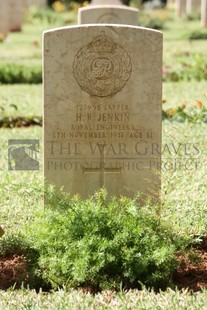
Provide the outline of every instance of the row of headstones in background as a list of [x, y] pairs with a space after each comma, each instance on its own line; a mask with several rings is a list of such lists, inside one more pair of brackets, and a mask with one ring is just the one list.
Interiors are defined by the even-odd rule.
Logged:
[[201, 13], [201, 26], [203, 27], [207, 27], [207, 0], [177, 0], [177, 15], [181, 17], [188, 14], [199, 12]]
[[177, 15], [180, 17], [185, 16], [183, 15], [194, 13], [196, 12], [200, 12], [201, 8], [201, 0], [177, 0]]
[[47, 0], [0, 0], [0, 34], [6, 37], [9, 31], [21, 31], [23, 20], [24, 14], [27, 9], [31, 6], [34, 5], [41, 6], [45, 6], [47, 2]]
[[201, 0], [201, 24], [203, 27], [207, 27], [207, 0]]
[[[44, 35], [44, 172], [46, 184], [53, 184], [58, 188], [62, 187], [72, 195], [79, 194], [82, 198], [86, 198], [104, 185], [110, 195], [134, 197], [138, 191], [144, 194], [144, 198], [149, 196], [156, 200], [159, 198], [161, 183], [160, 179], [161, 145], [161, 108], [162, 86], [162, 35], [159, 31], [126, 25], [118, 25], [102, 24], [67, 27], [48, 31]], [[125, 23], [130, 21], [129, 15], [135, 12], [126, 7], [120, 7], [115, 4], [111, 7], [97, 3], [102, 7], [102, 11], [95, 5], [99, 0], [94, 0], [91, 6], [80, 10], [79, 23], [100, 23], [100, 13], [105, 15], [101, 22], [117, 22], [116, 12], [123, 8], [121, 22]], [[138, 12], [136, 10], [136, 24], [137, 25]], [[108, 16], [113, 13], [112, 17]]]
[[101, 23], [116, 24], [138, 25], [138, 11], [137, 9], [126, 6], [119, 0], [93, 0], [89, 6], [82, 8], [79, 9], [78, 14], [78, 24], [97, 24]]

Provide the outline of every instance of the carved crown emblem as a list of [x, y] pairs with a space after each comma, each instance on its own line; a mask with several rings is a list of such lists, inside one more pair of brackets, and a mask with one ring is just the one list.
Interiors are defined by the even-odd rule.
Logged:
[[82, 90], [93, 96], [104, 97], [113, 95], [117, 93], [125, 86], [131, 75], [132, 68], [131, 63], [130, 57], [124, 48], [113, 40], [112, 38], [106, 35], [104, 31], [103, 31], [89, 43], [85, 46], [81, 47], [75, 56], [73, 66], [73, 72], [77, 82]]
[[96, 52], [106, 52], [111, 53], [113, 49], [114, 45], [112, 39], [106, 36], [104, 31], [102, 31], [101, 34], [92, 41], [93, 50]]

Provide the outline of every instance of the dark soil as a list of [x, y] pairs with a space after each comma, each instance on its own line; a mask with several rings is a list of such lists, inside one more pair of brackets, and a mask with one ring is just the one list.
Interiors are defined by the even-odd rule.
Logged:
[[199, 245], [193, 247], [191, 254], [184, 254], [178, 255], [179, 266], [178, 266], [173, 279], [175, 283], [179, 289], [186, 288], [195, 292], [199, 291], [203, 288], [207, 288], [207, 234]]
[[6, 290], [7, 289], [15, 285], [15, 288], [20, 288], [23, 282], [26, 284], [28, 279], [27, 264], [27, 263], [26, 259], [22, 256], [18, 256], [8, 255], [10, 256], [2, 257], [0, 259], [0, 289]]
[[[173, 281], [176, 286], [180, 289], [187, 288], [192, 291], [197, 292], [203, 288], [207, 288], [207, 234], [199, 245], [193, 247], [191, 253], [183, 254], [178, 255], [177, 257], [179, 264], [175, 273], [173, 277]], [[27, 285], [29, 276], [28, 273], [28, 264], [26, 260], [23, 256], [8, 255], [6, 256], [0, 257], [0, 289], [5, 290], [15, 285], [15, 288], [20, 288], [22, 284]]]
[[18, 128], [34, 126], [42, 126], [42, 117], [36, 116], [38, 117], [8, 117], [0, 118], [0, 128]]

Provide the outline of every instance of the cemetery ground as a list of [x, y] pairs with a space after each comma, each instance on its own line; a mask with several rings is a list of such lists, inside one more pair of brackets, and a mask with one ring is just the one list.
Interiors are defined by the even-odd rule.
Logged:
[[[70, 204], [84, 221], [88, 236], [85, 240], [86, 248], [75, 242], [70, 250], [75, 257], [70, 257], [73, 264], [73, 270], [77, 272], [72, 279], [65, 275], [67, 267], [67, 241], [75, 239], [79, 227], [68, 223], [67, 216], [72, 216], [63, 197], [56, 197], [51, 189], [47, 194], [56, 210], [46, 209], [43, 215], [43, 179], [42, 160], [40, 155], [40, 171], [8, 171], [8, 139], [40, 139], [40, 154], [42, 154], [42, 135], [41, 118], [42, 114], [41, 57], [41, 34], [44, 30], [63, 25], [65, 21], [75, 23], [75, 15], [69, 14], [58, 15], [50, 12], [43, 15], [42, 11], [32, 12], [27, 18], [23, 28], [23, 32], [10, 34], [7, 40], [0, 45], [0, 86], [1, 136], [0, 147], [1, 151], [0, 172], [1, 195], [0, 204], [0, 224], [4, 225], [5, 234], [0, 238], [0, 285], [2, 289], [10, 289], [0, 291], [0, 308], [5, 309], [107, 309], [206, 309], [207, 301], [207, 205], [206, 201], [207, 189], [207, 164], [206, 160], [207, 146], [207, 53], [206, 46], [207, 32], [200, 29], [199, 22], [195, 16], [181, 20], [175, 19], [172, 12], [164, 10], [155, 12], [150, 22], [156, 26], [163, 27], [164, 38], [163, 93], [163, 155], [162, 184], [162, 203], [156, 206], [148, 204], [142, 207], [136, 206], [136, 201], [123, 198], [109, 202], [103, 190], [83, 203], [78, 197], [70, 198]], [[100, 248], [93, 236], [101, 236], [99, 225], [104, 231], [104, 217], [123, 227], [123, 235], [115, 234], [116, 240], [124, 243], [129, 237], [129, 232], [134, 232], [138, 241], [133, 241], [135, 252], [139, 249], [139, 241], [143, 239], [143, 250], [146, 256], [140, 260], [142, 268], [146, 267], [146, 275], [142, 275], [144, 284], [155, 283], [155, 290], [146, 289], [136, 290], [130, 283], [124, 284], [123, 279], [133, 277], [133, 258], [135, 253], [126, 250], [126, 257], [119, 258], [119, 247], [113, 258], [117, 264], [123, 259], [128, 268], [115, 285], [107, 277], [104, 283], [104, 273], [99, 279], [97, 270], [102, 270], [96, 262], [104, 263], [91, 248], [90, 243], [96, 249]], [[141, 239], [138, 238], [138, 231], [124, 220], [136, 211], [140, 214], [136, 219], [144, 233]], [[156, 271], [154, 279], [148, 266], [152, 252]], [[101, 246], [111, 253], [107, 243]], [[142, 23], [149, 23], [149, 18], [145, 16]], [[86, 249], [91, 251], [86, 261]], [[22, 280], [25, 284], [23, 289], [15, 290], [22, 286]], [[114, 230], [113, 223], [108, 223], [109, 227]], [[112, 216], [119, 210], [120, 216]], [[74, 231], [69, 235], [68, 227]], [[79, 255], [75, 252], [79, 245]], [[96, 284], [103, 281], [100, 287]]]

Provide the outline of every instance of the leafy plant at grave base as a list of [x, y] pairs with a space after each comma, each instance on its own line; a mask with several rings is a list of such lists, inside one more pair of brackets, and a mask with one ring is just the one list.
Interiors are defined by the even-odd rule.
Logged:
[[38, 253], [32, 246], [29, 242], [28, 239], [19, 232], [15, 232], [17, 233], [9, 233], [11, 234], [6, 233], [0, 239], [0, 259], [3, 258], [22, 256], [26, 259], [27, 263], [27, 269], [26, 271], [28, 275], [28, 279], [22, 279], [25, 280], [24, 286], [25, 285], [29, 285], [31, 289], [32, 288], [36, 288], [37, 289], [41, 287], [45, 288], [49, 288], [49, 287], [42, 279], [40, 275], [40, 272], [38, 268], [38, 259], [39, 255]]
[[36, 250], [40, 254], [39, 265], [43, 273], [43, 279], [51, 284], [53, 288], [63, 287], [68, 288], [86, 287], [96, 291], [104, 289], [140, 288], [140, 283], [156, 289], [163, 288], [170, 284], [171, 275], [176, 266], [175, 249], [184, 244], [183, 240], [177, 240], [172, 231], [171, 226], [160, 222], [157, 212], [157, 207], [148, 205], [141, 207], [136, 203], [136, 199], [132, 200], [125, 198], [108, 198], [106, 190], [100, 189], [93, 197], [83, 202], [76, 196], [72, 198], [61, 191], [57, 194], [51, 186], [47, 192], [46, 198], [48, 205], [43, 213], [38, 213], [33, 225], [27, 228], [27, 235]]
[[201, 18], [200, 14], [201, 16], [200, 12], [194, 12], [189, 14], [186, 16], [186, 18], [189, 22], [190, 21], [200, 20], [200, 16]]
[[199, 29], [191, 31], [186, 34], [185, 33], [184, 39], [193, 40], [207, 40], [207, 31], [204, 29]]
[[179, 107], [167, 109], [168, 110], [162, 110], [162, 118], [163, 120], [168, 119], [168, 120], [182, 122], [187, 121], [192, 123], [201, 122], [207, 122], [207, 110], [206, 106], [204, 106], [202, 102], [198, 101], [196, 101], [195, 104], [195, 106], [189, 109], [186, 109], [186, 105], [184, 104], [179, 106]]
[[5, 117], [1, 118], [0, 116], [0, 128], [17, 128], [33, 126], [42, 126], [42, 117], [36, 116], [34, 117]]
[[28, 11], [26, 17], [26, 22], [31, 23], [38, 22], [50, 24], [58, 24], [59, 26], [64, 24], [64, 22], [62, 16], [53, 10], [51, 9], [45, 8], [41, 8], [36, 6], [32, 6]]
[[29, 84], [38, 84], [42, 82], [42, 70], [41, 66], [38, 65], [29, 67], [24, 65], [14, 64], [6, 63], [8, 64], [1, 64], [0, 67], [0, 84], [22, 84], [20, 83]]
[[150, 14], [142, 13], [139, 18], [139, 24], [143, 27], [159, 30], [161, 30], [165, 29], [165, 20], [164, 20], [157, 16], [154, 16]]

